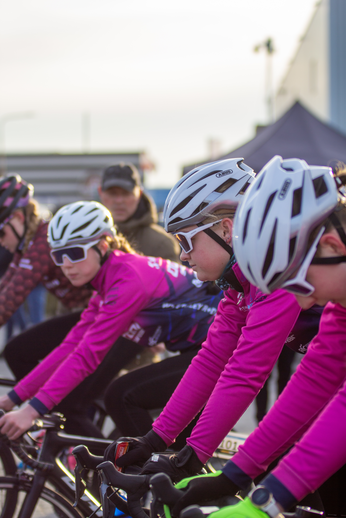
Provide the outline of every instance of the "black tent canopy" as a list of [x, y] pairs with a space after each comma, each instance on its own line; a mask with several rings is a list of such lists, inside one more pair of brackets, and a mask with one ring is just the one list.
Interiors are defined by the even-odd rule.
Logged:
[[[346, 164], [346, 136], [321, 121], [309, 112], [300, 102], [296, 102], [283, 116], [274, 123], [264, 128], [250, 141], [226, 155], [219, 157], [220, 160], [228, 158], [243, 157], [245, 162], [257, 172], [275, 155], [280, 155], [284, 158], [295, 158], [304, 159], [309, 165], [323, 165], [332, 167], [341, 162]], [[183, 174], [204, 163], [211, 160], [207, 160], [184, 167]]]

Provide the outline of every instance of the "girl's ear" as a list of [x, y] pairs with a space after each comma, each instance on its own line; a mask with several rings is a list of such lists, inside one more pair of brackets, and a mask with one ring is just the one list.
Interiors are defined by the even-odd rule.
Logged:
[[17, 219], [18, 220], [22, 223], [26, 222], [25, 221], [25, 217], [24, 213], [20, 210], [17, 210], [13, 212], [13, 219]]
[[226, 242], [228, 245], [231, 241], [232, 237], [233, 224], [233, 220], [229, 218], [224, 218], [220, 223], [222, 231], [222, 236], [223, 238]]
[[346, 255], [346, 247], [344, 243], [343, 243], [338, 235], [330, 232], [324, 234], [321, 238], [319, 242], [319, 246], [327, 251], [327, 250], [337, 256], [344, 255]]
[[105, 239], [101, 239], [101, 240], [97, 245], [103, 257], [105, 255], [109, 247], [109, 246], [108, 242]]

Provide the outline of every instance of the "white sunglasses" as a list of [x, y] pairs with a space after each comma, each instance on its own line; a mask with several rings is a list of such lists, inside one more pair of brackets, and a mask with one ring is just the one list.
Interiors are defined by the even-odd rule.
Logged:
[[187, 232], [179, 232], [172, 234], [175, 236], [179, 243], [182, 249], [185, 253], [189, 253], [193, 250], [192, 239], [193, 236], [202, 231], [213, 226], [222, 221], [222, 219], [219, 220], [214, 222], [213, 222], [197, 227], [197, 228]]
[[98, 243], [99, 239], [95, 241], [84, 244], [80, 244], [72, 245], [68, 247], [53, 249], [49, 252], [54, 262], [58, 266], [62, 266], [64, 261], [64, 257], [67, 257], [68, 260], [73, 263], [77, 263], [82, 261], [86, 259], [87, 255], [87, 251]]
[[320, 240], [325, 230], [325, 227], [322, 227], [319, 232], [314, 241], [310, 249], [297, 273], [295, 277], [283, 283], [282, 288], [291, 293], [295, 295], [305, 296], [307, 297], [311, 295], [316, 289], [309, 283], [306, 280], [307, 271], [316, 253], [317, 248]]

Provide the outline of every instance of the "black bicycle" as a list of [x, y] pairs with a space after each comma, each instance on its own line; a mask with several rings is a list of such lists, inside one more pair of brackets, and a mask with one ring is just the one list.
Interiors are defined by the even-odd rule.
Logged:
[[[183, 491], [174, 486], [168, 475], [163, 473], [152, 475], [128, 474], [121, 473], [115, 469], [114, 464], [108, 461], [97, 465], [99, 458], [92, 456], [85, 446], [80, 446], [74, 450], [77, 462], [79, 473], [81, 473], [83, 468], [88, 467], [99, 471], [101, 480], [100, 489], [103, 512], [103, 518], [114, 518], [119, 501], [118, 497], [120, 488], [127, 493], [127, 507], [123, 510], [133, 518], [172, 518], [171, 510], [183, 495]], [[234, 505], [242, 499], [237, 496], [230, 496], [208, 502], [202, 506], [190, 506], [182, 511], [179, 518], [204, 518], [226, 506]], [[321, 518], [324, 513], [307, 507], [297, 506], [294, 513], [283, 513], [285, 518]], [[81, 488], [81, 478], [76, 477], [76, 502], [84, 492]], [[150, 508], [143, 507], [142, 497], [149, 491], [151, 491]]]
[[[82, 443], [86, 445], [94, 452], [102, 455], [105, 448], [112, 442], [108, 440], [69, 435], [63, 432], [64, 418], [59, 414], [53, 414], [37, 420], [35, 426], [18, 441], [9, 441], [6, 436], [0, 435], [0, 440], [3, 466], [4, 459], [9, 460], [4, 469], [5, 475], [0, 477], [0, 518], [57, 518], [82, 518], [94, 516], [103, 517], [98, 489], [98, 481], [90, 480], [90, 487], [85, 489], [84, 493], [78, 504], [74, 507], [75, 478], [64, 458], [66, 450]], [[33, 438], [32, 431], [45, 430], [42, 442]], [[17, 458], [21, 462], [18, 468]]]

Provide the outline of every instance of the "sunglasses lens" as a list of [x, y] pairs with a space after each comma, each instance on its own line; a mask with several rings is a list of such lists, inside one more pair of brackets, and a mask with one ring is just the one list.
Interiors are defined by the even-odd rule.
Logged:
[[311, 295], [313, 291], [309, 288], [300, 284], [293, 284], [286, 287], [285, 286], [286, 291], [296, 295], [307, 296]]
[[72, 262], [77, 262], [85, 259], [86, 257], [85, 251], [84, 248], [76, 246], [76, 247], [57, 250], [51, 252], [54, 262], [58, 265], [63, 265], [63, 257], [65, 256]]
[[175, 236], [179, 243], [181, 247], [185, 253], [189, 253], [192, 249], [189, 244], [186, 238], [183, 234], [175, 234]]

